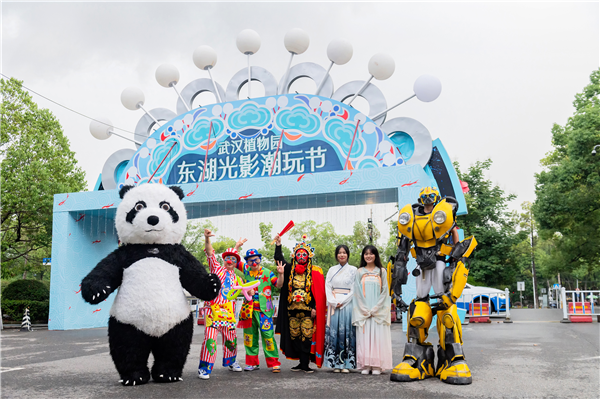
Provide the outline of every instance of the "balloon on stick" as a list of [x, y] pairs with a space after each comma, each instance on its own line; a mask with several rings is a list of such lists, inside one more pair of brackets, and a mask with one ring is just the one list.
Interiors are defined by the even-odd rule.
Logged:
[[[278, 235], [281, 237], [282, 236], [294, 227], [295, 224], [294, 223], [291, 219], [290, 221], [283, 229]], [[271, 244], [275, 244], [276, 240], [273, 240]]]

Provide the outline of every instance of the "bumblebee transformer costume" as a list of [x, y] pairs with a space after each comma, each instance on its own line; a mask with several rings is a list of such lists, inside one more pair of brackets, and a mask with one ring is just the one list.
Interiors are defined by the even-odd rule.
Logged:
[[[462, 347], [462, 330], [455, 303], [461, 295], [467, 281], [468, 271], [465, 263], [477, 244], [473, 236], [467, 238], [461, 242], [449, 244], [453, 237], [453, 231], [456, 226], [456, 214], [459, 204], [452, 196], [441, 199], [437, 188], [427, 187], [420, 191], [418, 204], [408, 204], [400, 210], [398, 225], [398, 251], [391, 261], [392, 294], [399, 309], [408, 311], [407, 341], [402, 362], [393, 369], [391, 376], [392, 381], [406, 382], [420, 380], [436, 376], [446, 383], [460, 385], [471, 384], [472, 377], [466, 362]], [[416, 277], [416, 298], [408, 305], [401, 300], [402, 285], [406, 284], [408, 277], [407, 263], [409, 251], [416, 260], [417, 266], [412, 274]], [[439, 336], [439, 344], [437, 350], [437, 367], [434, 366], [434, 349], [431, 343], [426, 342], [434, 311], [437, 315], [437, 329]], [[425, 213], [425, 205], [433, 205], [433, 210], [429, 213]], [[435, 296], [428, 296], [433, 286]], [[449, 256], [449, 266], [446, 268], [446, 256]], [[430, 304], [430, 299], [437, 299], [437, 302]]]

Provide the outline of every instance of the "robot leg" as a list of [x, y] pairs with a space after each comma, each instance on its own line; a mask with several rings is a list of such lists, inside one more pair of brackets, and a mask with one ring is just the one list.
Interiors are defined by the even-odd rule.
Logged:
[[428, 335], [428, 330], [432, 320], [432, 313], [428, 298], [420, 300], [413, 300], [409, 306], [408, 315], [409, 325], [407, 331], [407, 337], [409, 341], [405, 346], [405, 349], [402, 362], [395, 367], [392, 372], [390, 377], [390, 381], [405, 382], [420, 380], [434, 376], [434, 351], [431, 343], [425, 342]]
[[439, 336], [438, 355], [438, 362], [435, 375], [443, 382], [455, 385], [467, 385], [472, 383], [472, 377], [468, 366], [466, 362], [462, 346], [462, 329], [455, 305], [452, 305], [449, 309], [437, 311], [437, 328]]

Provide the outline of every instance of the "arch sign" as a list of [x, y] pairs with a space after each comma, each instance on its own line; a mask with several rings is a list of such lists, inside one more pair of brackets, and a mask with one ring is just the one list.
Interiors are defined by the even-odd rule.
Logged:
[[399, 149], [379, 126], [353, 108], [329, 98], [299, 94], [289, 94], [216, 104], [189, 111], [170, 121], [154, 132], [138, 150], [119, 179], [118, 185], [146, 183], [150, 180], [167, 184], [180, 184], [288, 175], [397, 166], [405, 163]]
[[[439, 139], [434, 141], [424, 126], [409, 117], [374, 121], [348, 105], [330, 98], [303, 94], [282, 94], [247, 100], [234, 100], [195, 109], [173, 116], [151, 135], [137, 140], [143, 142], [137, 149], [124, 151], [104, 166], [102, 179], [104, 189], [88, 192], [57, 194], [54, 199], [51, 288], [49, 329], [74, 329], [106, 326], [114, 294], [100, 304], [92, 306], [84, 302], [79, 292], [81, 280], [97, 263], [118, 246], [118, 238], [114, 226], [115, 210], [119, 203], [118, 189], [125, 184], [161, 183], [180, 186], [186, 194], [184, 201], [189, 219], [239, 213], [396, 202], [401, 206], [414, 202], [422, 186], [437, 185], [442, 195], [454, 196], [459, 201], [459, 215], [467, 211], [461, 187], [448, 155]], [[144, 124], [151, 119], [144, 116]]]

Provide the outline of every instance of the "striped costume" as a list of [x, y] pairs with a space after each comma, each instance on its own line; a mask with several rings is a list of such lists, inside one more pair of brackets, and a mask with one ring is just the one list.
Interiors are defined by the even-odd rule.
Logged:
[[205, 336], [200, 355], [199, 370], [203, 369], [210, 375], [215, 362], [217, 350], [217, 337], [220, 331], [222, 335], [223, 345], [223, 366], [227, 366], [231, 365], [235, 362], [237, 353], [237, 342], [235, 312], [235, 301], [228, 301], [226, 297], [232, 286], [242, 283], [236, 275], [234, 271], [229, 271], [219, 263], [217, 258], [214, 254], [207, 257], [210, 268], [210, 272], [215, 274], [219, 277], [222, 286], [218, 296], [213, 300], [206, 303], [205, 307], [210, 307], [205, 315]]

